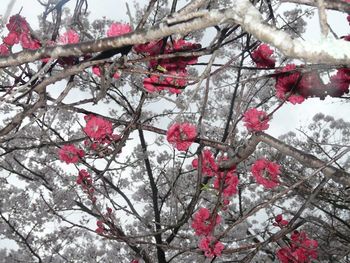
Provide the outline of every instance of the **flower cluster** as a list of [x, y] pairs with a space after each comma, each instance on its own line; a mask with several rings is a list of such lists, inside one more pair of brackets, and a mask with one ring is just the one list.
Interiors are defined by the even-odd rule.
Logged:
[[123, 35], [131, 32], [132, 30], [131, 26], [127, 24], [117, 23], [112, 23], [107, 31], [107, 36], [110, 37], [114, 37]]
[[108, 138], [112, 135], [113, 131], [112, 123], [109, 121], [94, 115], [87, 115], [84, 117], [86, 121], [86, 125], [84, 129], [83, 129], [87, 136], [88, 136], [92, 139], [98, 141], [103, 141]]
[[78, 176], [76, 182], [79, 185], [81, 185], [85, 187], [89, 187], [93, 184], [92, 183], [91, 175], [84, 169], [80, 170], [79, 171]]
[[18, 14], [17, 15], [11, 16], [7, 25], [6, 26], [9, 31], [6, 37], [4, 37], [3, 42], [0, 46], [0, 55], [8, 55], [12, 46], [16, 44], [20, 44], [24, 49], [29, 49], [34, 50], [40, 48], [41, 46], [40, 42], [36, 39], [31, 36], [29, 25], [25, 19]]
[[340, 68], [342, 69], [338, 69], [336, 74], [330, 77], [330, 81], [327, 85], [327, 94], [331, 96], [332, 97], [340, 97], [344, 95], [345, 94], [349, 93], [350, 77], [350, 69], [344, 68]]
[[[224, 245], [212, 236], [215, 227], [221, 222], [221, 218], [217, 212], [210, 213], [209, 209], [201, 207], [195, 215], [191, 225], [194, 230], [196, 235], [203, 236], [199, 243], [199, 247], [204, 253], [206, 257], [220, 256], [221, 252], [224, 248]], [[202, 173], [209, 177], [216, 176], [212, 187], [222, 193], [221, 200], [222, 204], [221, 209], [225, 211], [230, 202], [228, 198], [237, 193], [238, 178], [235, 173], [236, 166], [231, 167], [228, 171], [222, 172], [218, 169], [219, 165], [216, 163], [212, 154], [209, 150], [204, 150], [201, 156], [202, 160]], [[198, 169], [198, 159], [194, 159], [192, 163], [193, 167]], [[227, 160], [225, 157], [220, 157], [219, 162]]]
[[99, 220], [96, 222], [97, 228], [95, 231], [97, 234], [101, 235], [107, 232], [108, 232], [108, 230], [107, 225], [108, 227], [110, 220], [111, 222], [113, 221], [112, 214], [112, 209], [108, 207], [107, 208], [107, 212], [102, 216], [101, 220]]
[[244, 127], [245, 125], [249, 132], [256, 132], [266, 130], [269, 128], [269, 123], [268, 125], [269, 118], [266, 113], [267, 112], [257, 110], [256, 108], [253, 108], [248, 110], [243, 114]]
[[215, 256], [217, 256], [217, 257], [221, 256], [221, 253], [224, 248], [224, 246], [221, 242], [217, 241], [214, 237], [210, 236], [205, 236], [207, 237], [202, 238], [200, 242], [199, 243], [199, 248], [203, 251], [204, 251], [205, 256], [211, 258]]
[[319, 75], [316, 71], [312, 71], [304, 73], [299, 72], [294, 64], [288, 64], [280, 71], [278, 73], [275, 89], [276, 87], [276, 95], [279, 99], [286, 100], [294, 104], [302, 103], [306, 99], [312, 97], [317, 97], [323, 100], [328, 95], [332, 97], [340, 97], [349, 92], [350, 76], [350, 70], [345, 68], [338, 69], [336, 74], [330, 77], [330, 83], [324, 84]]
[[212, 234], [211, 233], [216, 225], [217, 225], [221, 222], [221, 218], [218, 214], [213, 215], [212, 216], [208, 208], [200, 208], [196, 214], [194, 216], [191, 227], [195, 230], [195, 234], [199, 236], [203, 235], [208, 236], [206, 235]]
[[[225, 172], [219, 171], [217, 162], [216, 163], [212, 154], [209, 150], [204, 150], [202, 154], [202, 171], [203, 175], [210, 177], [215, 177], [213, 184], [213, 188], [223, 193], [222, 194], [224, 198], [223, 203], [224, 204], [223, 209], [229, 204], [228, 198], [232, 196], [237, 193], [237, 188], [239, 180], [236, 174], [236, 166], [231, 167], [228, 171]], [[194, 159], [192, 162], [192, 166], [198, 169], [198, 159]], [[227, 160], [222, 156], [219, 162]]]
[[[218, 166], [215, 161], [213, 156], [210, 150], [204, 150], [202, 153], [202, 174], [210, 177], [215, 176], [218, 170]], [[192, 162], [192, 166], [197, 169], [198, 167], [198, 159], [194, 159]]]
[[91, 176], [85, 169], [80, 169], [82, 170], [79, 170], [78, 176], [76, 180], [76, 182], [79, 186], [80, 185], [83, 190], [83, 191], [87, 193], [88, 197], [92, 202], [92, 203], [96, 203], [97, 198], [94, 196], [95, 190], [93, 186], [93, 184]]
[[75, 31], [71, 29], [69, 29], [69, 30], [62, 34], [59, 38], [59, 43], [64, 45], [69, 44], [74, 44], [79, 42], [80, 40], [79, 34]]
[[69, 144], [70, 145], [64, 145], [59, 151], [59, 156], [60, 160], [66, 162], [67, 164], [74, 163], [78, 163], [81, 157], [82, 159], [85, 155], [85, 154], [84, 150], [77, 148], [73, 145]]
[[275, 218], [275, 222], [273, 224], [274, 226], [278, 226], [278, 227], [282, 228], [288, 225], [289, 222], [287, 220], [283, 219], [283, 218], [282, 214], [278, 214]]
[[267, 44], [262, 44], [253, 52], [252, 53], [252, 58], [253, 60], [256, 64], [258, 68], [271, 68], [275, 67], [275, 64], [276, 60], [270, 56], [274, 55], [273, 54], [273, 50], [271, 50]]
[[291, 234], [290, 240], [291, 238], [290, 246], [284, 247], [278, 250], [276, 254], [278, 258], [281, 263], [309, 263], [313, 259], [317, 259], [318, 254], [317, 252], [318, 244], [317, 240], [309, 239], [306, 233], [302, 231], [300, 232], [296, 230]]
[[221, 217], [215, 213], [211, 214], [207, 208], [200, 208], [194, 216], [191, 226], [195, 230], [195, 234], [202, 237], [199, 243], [199, 247], [204, 253], [206, 257], [220, 256], [223, 249], [224, 249], [224, 245], [213, 237], [212, 233], [216, 225], [218, 225], [221, 221]]
[[84, 142], [85, 146], [89, 149], [100, 155], [104, 152], [105, 153], [109, 153], [112, 151], [107, 147], [113, 142], [118, 142], [121, 138], [121, 136], [117, 134], [113, 134], [113, 127], [111, 122], [101, 117], [94, 115], [86, 115], [84, 118], [86, 122], [86, 126], [82, 129], [88, 137]]
[[252, 173], [257, 183], [262, 185], [266, 188], [273, 188], [279, 185], [278, 175], [280, 174], [280, 167], [277, 163], [271, 162], [266, 159], [262, 158], [263, 159], [256, 160], [254, 164], [252, 165], [251, 170]]
[[293, 64], [288, 64], [279, 72], [283, 74], [280, 76], [278, 76], [275, 87], [276, 89], [276, 95], [279, 99], [286, 100], [287, 100], [293, 104], [302, 103], [305, 98], [299, 93], [303, 93], [303, 87], [300, 86], [301, 75], [300, 72], [291, 72], [289, 71], [294, 71], [297, 67]]
[[[145, 90], [151, 93], [166, 90], [174, 94], [180, 94], [187, 84], [187, 77], [188, 75], [186, 66], [195, 64], [197, 61], [197, 57], [193, 56], [181, 56], [167, 58], [150, 60], [149, 67], [150, 71], [156, 72], [159, 74], [150, 74], [143, 82]], [[145, 44], [137, 45], [134, 48], [135, 52], [140, 53], [144, 53], [153, 56], [159, 55], [162, 52], [170, 55], [175, 53], [192, 51], [202, 47], [198, 44], [188, 42], [182, 39], [172, 41], [172, 44], [165, 44], [162, 40], [150, 42]], [[165, 73], [167, 77], [159, 77], [159, 75]]]
[[221, 190], [224, 197], [227, 198], [232, 196], [237, 193], [237, 187], [239, 182], [238, 178], [235, 173], [235, 169], [232, 169], [229, 171], [217, 173], [217, 175], [214, 181], [214, 188], [220, 191]]
[[[74, 44], [79, 43], [80, 39], [79, 34], [75, 31], [73, 29], [69, 29], [61, 35], [58, 39], [57, 43], [53, 41], [47, 41], [45, 45], [46, 46], [54, 46], [57, 44], [61, 45]], [[76, 64], [78, 62], [78, 58], [73, 56], [68, 56], [70, 57], [62, 57], [57, 60], [58, 62], [61, 66], [72, 65]], [[42, 59], [42, 62], [46, 63], [48, 62], [50, 58], [46, 58]]]
[[167, 141], [180, 151], [186, 151], [194, 141], [196, 139], [197, 135], [196, 126], [193, 125], [189, 123], [176, 123], [171, 126], [170, 127], [167, 132]]

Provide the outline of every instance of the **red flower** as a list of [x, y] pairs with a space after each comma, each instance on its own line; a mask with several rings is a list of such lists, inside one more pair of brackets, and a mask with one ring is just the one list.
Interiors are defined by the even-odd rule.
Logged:
[[[214, 176], [218, 170], [218, 167], [216, 163], [210, 150], [204, 150], [202, 153], [202, 173], [210, 177]], [[192, 166], [197, 169], [198, 167], [198, 159], [194, 159], [192, 162]]]
[[282, 228], [288, 225], [289, 222], [286, 220], [284, 220], [282, 214], [280, 214], [275, 217], [275, 222], [273, 224], [274, 226], [278, 226]]
[[167, 134], [167, 141], [180, 151], [186, 151], [194, 141], [197, 135], [196, 127], [193, 125], [189, 123], [175, 123], [168, 129]]
[[37, 40], [33, 40], [30, 35], [26, 33], [22, 33], [20, 36], [20, 42], [23, 48], [26, 49], [36, 50], [36, 49], [40, 48], [40, 42]]
[[92, 182], [91, 175], [84, 169], [80, 170], [79, 169], [78, 179], [77, 177], [76, 183], [80, 185], [91, 186], [92, 184]]
[[154, 41], [148, 42], [144, 44], [135, 45], [133, 48], [134, 48], [135, 52], [140, 53], [147, 53], [152, 56], [159, 54], [163, 45], [163, 40], [157, 40], [159, 41]]
[[85, 153], [83, 150], [77, 148], [73, 145], [64, 145], [59, 151], [59, 156], [60, 160], [66, 162], [67, 164], [72, 163], [77, 163], [80, 159], [80, 158], [84, 157]]
[[60, 35], [59, 42], [62, 44], [74, 44], [79, 42], [79, 36], [77, 32], [71, 29], [70, 29], [61, 36]]
[[13, 46], [15, 44], [19, 43], [19, 34], [15, 32], [12, 32], [10, 31], [7, 36], [3, 39], [3, 43], [8, 44], [6, 45]]
[[96, 224], [98, 227], [95, 231], [96, 233], [100, 235], [104, 233], [105, 231], [105, 229], [103, 221], [98, 220], [96, 223]]
[[291, 237], [290, 247], [284, 247], [278, 250], [276, 254], [281, 263], [307, 263], [311, 262], [311, 259], [317, 259], [318, 253], [317, 254], [318, 241], [308, 238], [305, 232], [294, 231]]
[[255, 162], [251, 168], [251, 171], [256, 180], [258, 184], [262, 184], [265, 188], [272, 188], [276, 187], [279, 183], [278, 176], [280, 173], [280, 167], [277, 163], [271, 162], [265, 159], [260, 159]]
[[248, 131], [252, 132], [259, 131], [267, 130], [269, 128], [269, 124], [268, 123], [269, 119], [265, 111], [260, 111], [254, 108], [253, 108], [246, 111], [243, 116], [244, 126], [246, 126], [248, 130]]
[[7, 45], [3, 44], [0, 44], [0, 55], [2, 56], [9, 55], [9, 53], [10, 53], [8, 48]]
[[169, 84], [165, 81], [161, 81], [159, 76], [153, 75], [152, 74], [149, 78], [145, 78], [143, 82], [144, 87], [149, 93], [158, 92], [164, 90], [168, 85]]
[[298, 263], [298, 261], [293, 257], [289, 247], [284, 247], [280, 249], [279, 249], [276, 254], [277, 257], [281, 263]]
[[17, 14], [18, 15], [11, 16], [9, 20], [9, 22], [6, 26], [9, 31], [12, 32], [17, 32], [18, 34], [18, 35], [23, 32], [29, 33], [30, 30], [29, 25], [25, 19], [25, 18]]
[[107, 36], [109, 37], [113, 37], [118, 36], [131, 32], [132, 30], [131, 26], [127, 24], [116, 23], [112, 23], [109, 28], [107, 32]]
[[194, 43], [188, 42], [183, 39], [178, 39], [173, 42], [173, 51], [178, 52], [183, 51], [187, 51], [195, 49], [201, 48], [201, 45], [197, 43]]
[[335, 97], [340, 97], [347, 93], [349, 93], [350, 75], [350, 69], [343, 68], [337, 70], [337, 73], [330, 78], [330, 82], [327, 86], [327, 92], [330, 96]]
[[185, 70], [173, 71], [169, 71], [168, 74], [175, 76], [173, 77], [167, 77], [166, 79], [167, 84], [168, 82], [168, 87], [167, 87], [170, 93], [176, 94], [180, 94], [187, 84], [187, 79], [186, 79], [188, 75], [187, 71], [184, 69]]
[[276, 96], [284, 101], [286, 99], [293, 104], [299, 104], [303, 102], [307, 97], [316, 96], [322, 98], [326, 97], [325, 87], [321, 80], [319, 76], [316, 72], [305, 73], [302, 77], [300, 72], [289, 72], [295, 70], [296, 66], [293, 64], [288, 64], [278, 73], [283, 73], [282, 75], [277, 77], [276, 86]]
[[170, 92], [174, 94], [178, 94], [181, 93], [182, 89], [187, 85], [187, 81], [186, 79], [187, 75], [187, 71], [184, 70], [179, 72], [171, 71], [166, 73], [170, 74], [175, 76], [173, 77], [167, 77], [163, 79], [160, 77], [156, 75], [152, 75], [148, 78], [145, 78], [143, 82], [144, 88], [150, 93], [162, 91], [162, 90], [166, 89]]
[[[234, 174], [235, 170], [230, 169], [230, 171], [218, 173], [214, 181], [214, 188], [218, 190], [222, 189], [223, 196], [225, 197], [229, 197], [237, 193], [237, 188], [239, 181], [238, 177]], [[225, 180], [224, 181], [224, 182], [221, 181]]]
[[113, 128], [112, 129], [112, 124], [111, 122], [100, 117], [98, 117], [94, 115], [87, 115], [89, 116], [85, 116], [85, 120], [87, 121], [86, 126], [83, 130], [90, 138], [97, 140], [103, 140], [112, 136]]
[[199, 236], [203, 235], [207, 236], [208, 235], [213, 231], [214, 227], [220, 223], [221, 222], [221, 218], [219, 215], [215, 214], [216, 215], [211, 215], [210, 211], [206, 208], [200, 208], [196, 214], [195, 213], [194, 218], [191, 225], [194, 230], [195, 230], [195, 234]]
[[252, 54], [252, 58], [253, 60], [256, 64], [258, 68], [273, 68], [275, 65], [275, 59], [271, 57], [273, 53], [273, 49], [272, 51], [267, 44], [261, 44]]
[[92, 72], [96, 75], [100, 77], [101, 75], [101, 71], [99, 66], [98, 65], [94, 65], [92, 68]]
[[199, 247], [202, 251], [204, 251], [205, 256], [211, 258], [215, 256], [219, 257], [220, 255], [221, 257], [221, 253], [224, 248], [224, 246], [221, 242], [217, 241], [214, 237], [210, 236], [205, 236], [207, 237], [204, 237], [200, 240]]

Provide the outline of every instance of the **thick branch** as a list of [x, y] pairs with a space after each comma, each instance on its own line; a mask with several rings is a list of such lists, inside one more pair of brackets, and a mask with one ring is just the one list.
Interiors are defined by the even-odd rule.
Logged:
[[[302, 164], [307, 167], [317, 169], [324, 166], [327, 163], [310, 154], [288, 145], [281, 141], [265, 133], [261, 132], [252, 136], [246, 143], [245, 145], [238, 149], [236, 154], [229, 161], [225, 162], [221, 165], [221, 169], [227, 169], [235, 165], [249, 157], [254, 151], [259, 142], [263, 142], [282, 153], [282, 154], [290, 156], [297, 160]], [[350, 186], [350, 174], [342, 169], [337, 168], [333, 166], [326, 166], [322, 171], [326, 176], [332, 178], [336, 182], [345, 186]], [[347, 151], [350, 151], [350, 146]]]
[[[325, 7], [327, 9], [335, 10], [337, 11], [350, 12], [350, 5], [344, 0], [327, 0], [329, 1], [324, 1]], [[280, 0], [280, 2], [287, 2], [301, 4], [311, 6], [317, 7], [317, 3], [314, 1], [316, 0]]]
[[293, 39], [286, 33], [271, 26], [265, 24], [261, 13], [251, 4], [249, 0], [236, 0], [233, 4], [231, 8], [220, 10], [203, 10], [183, 15], [178, 15], [174, 14], [172, 18], [168, 18], [161, 23], [147, 30], [142, 29], [119, 37], [106, 38], [98, 40], [69, 45], [43, 48], [36, 51], [23, 51], [0, 59], [0, 68], [19, 65], [24, 63], [31, 62], [47, 57], [58, 58], [58, 57], [77, 56], [88, 53], [99, 52], [147, 42], [160, 39], [173, 34], [178, 34], [185, 35], [194, 31], [225, 23], [239, 24], [249, 33], [261, 41], [268, 43], [279, 49], [285, 56], [302, 59], [308, 62], [330, 64], [350, 64], [350, 44], [346, 41], [341, 40], [325, 39], [317, 42], [305, 41], [301, 41], [297, 39]]

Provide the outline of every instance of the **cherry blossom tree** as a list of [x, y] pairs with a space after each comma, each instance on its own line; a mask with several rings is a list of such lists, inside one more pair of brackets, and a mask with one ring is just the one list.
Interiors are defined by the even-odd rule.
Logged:
[[[39, 27], [35, 28], [29, 23], [30, 19], [8, 7], [1, 24], [0, 67], [1, 72], [0, 103], [1, 116], [0, 129], [0, 254], [3, 262], [269, 262], [296, 263], [321, 262], [349, 262], [350, 258], [350, 154], [350, 122], [321, 112], [298, 130], [280, 136], [269, 132], [275, 115], [287, 106], [329, 100], [339, 103], [341, 111], [346, 111], [350, 80], [350, 35], [339, 35], [328, 19], [331, 9], [339, 15], [339, 24], [346, 28], [350, 22], [350, 3], [346, 0], [225, 0], [221, 1], [203, 0], [151, 0], [128, 5], [128, 22], [117, 17], [91, 19], [88, 0], [38, 1], [42, 7], [39, 16]], [[310, 17], [318, 18], [321, 35], [312, 41], [303, 38]]]

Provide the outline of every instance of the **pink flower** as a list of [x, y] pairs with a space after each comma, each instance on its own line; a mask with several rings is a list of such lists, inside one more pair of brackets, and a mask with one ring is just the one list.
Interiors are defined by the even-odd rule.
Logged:
[[338, 69], [336, 74], [330, 77], [330, 82], [327, 86], [327, 94], [328, 94], [333, 97], [340, 97], [347, 93], [349, 93], [350, 75], [350, 69], [342, 68]]
[[279, 72], [284, 74], [277, 77], [276, 86], [275, 85], [276, 91], [276, 96], [280, 99], [284, 100], [286, 99], [293, 104], [298, 104], [302, 103], [305, 99], [312, 94], [312, 90], [316, 88], [321, 85], [321, 81], [319, 77], [317, 78], [314, 73], [307, 73], [301, 77], [301, 72], [289, 72], [296, 69], [296, 66], [293, 64], [288, 64]]
[[19, 43], [19, 34], [15, 32], [12, 32], [10, 31], [7, 36], [3, 39], [3, 43], [4, 43], [9, 46], [13, 46], [15, 44]]
[[184, 69], [185, 70], [173, 71], [166, 72], [170, 75], [172, 75], [175, 77], [167, 77], [166, 79], [167, 84], [168, 82], [168, 87], [167, 87], [170, 93], [176, 94], [180, 94], [187, 84], [187, 80], [188, 74], [186, 70]]
[[214, 188], [218, 190], [222, 190], [222, 193], [225, 198], [230, 197], [237, 193], [237, 188], [239, 181], [238, 177], [234, 174], [235, 170], [230, 169], [230, 171], [218, 173], [214, 181]]
[[191, 226], [195, 231], [195, 234], [199, 236], [203, 235], [207, 236], [208, 235], [213, 231], [214, 227], [220, 223], [221, 222], [221, 218], [219, 215], [215, 214], [216, 215], [211, 215], [210, 211], [206, 208], [200, 208], [194, 216]]
[[19, 34], [23, 32], [25, 32], [29, 33], [30, 30], [29, 25], [25, 19], [25, 18], [17, 14], [10, 17], [9, 22], [6, 26], [9, 31], [12, 32], [16, 32]]
[[215, 256], [220, 257], [221, 255], [221, 253], [224, 248], [224, 246], [221, 242], [217, 241], [214, 237], [210, 236], [205, 236], [207, 237], [204, 237], [200, 240], [199, 247], [202, 251], [204, 251], [205, 256], [211, 258]]
[[167, 141], [180, 151], [186, 151], [194, 141], [195, 140], [197, 135], [196, 126], [193, 125], [189, 123], [176, 123], [171, 126], [170, 127], [167, 132]]
[[318, 241], [308, 238], [305, 232], [294, 231], [291, 235], [290, 247], [284, 247], [278, 250], [276, 254], [281, 263], [310, 263], [312, 259], [317, 259], [318, 255], [317, 251], [318, 245]]
[[289, 222], [286, 220], [284, 220], [282, 214], [278, 214], [275, 218], [275, 222], [273, 224], [274, 226], [278, 226], [282, 228], [288, 225]]
[[280, 249], [279, 249], [276, 254], [277, 257], [281, 263], [298, 263], [298, 262], [293, 256], [291, 252], [289, 247], [284, 247]]
[[252, 58], [253, 60], [256, 64], [258, 68], [273, 68], [275, 65], [275, 59], [271, 57], [273, 53], [273, 49], [272, 51], [267, 44], [261, 44], [252, 54]]
[[163, 40], [157, 40], [159, 41], [154, 41], [148, 42], [144, 44], [135, 45], [133, 48], [137, 53], [147, 53], [152, 56], [159, 54], [163, 45]]
[[126, 24], [116, 23], [112, 23], [109, 28], [107, 32], [107, 36], [110, 37], [120, 36], [121, 35], [126, 34], [132, 31], [132, 29], [130, 25]]
[[64, 145], [59, 151], [59, 156], [60, 160], [66, 162], [67, 164], [72, 163], [77, 163], [80, 159], [84, 157], [85, 153], [83, 150], [77, 148], [73, 145]]
[[90, 138], [97, 140], [103, 140], [110, 137], [111, 136], [113, 131], [112, 124], [111, 122], [100, 117], [98, 117], [94, 115], [87, 115], [89, 116], [85, 116], [85, 120], [87, 121], [86, 126], [83, 130]]
[[248, 131], [253, 132], [266, 130], [270, 127], [268, 123], [269, 119], [265, 111], [260, 111], [254, 108], [253, 108], [246, 111], [243, 116], [244, 126], [246, 126], [248, 130]]
[[77, 32], [71, 29], [70, 29], [61, 36], [60, 35], [59, 42], [62, 44], [74, 44], [79, 42], [79, 36]]
[[263, 158], [256, 161], [255, 162], [251, 168], [251, 171], [254, 177], [258, 184], [262, 184], [265, 188], [273, 188], [279, 185], [278, 175], [280, 174], [280, 166], [277, 164], [273, 162], [268, 161], [268, 160]]
[[3, 56], [9, 55], [9, 53], [10, 53], [8, 48], [7, 45], [3, 44], [0, 44], [0, 55]]
[[[202, 153], [202, 173], [207, 176], [211, 177], [215, 175], [218, 170], [218, 167], [216, 163], [210, 150], [204, 150]], [[192, 166], [197, 169], [198, 167], [198, 159], [194, 159], [192, 162]]]
[[143, 82], [144, 87], [149, 93], [158, 92], [163, 90], [167, 87], [167, 83], [164, 81], [160, 81], [160, 80], [159, 76], [153, 75], [152, 74], [149, 78], [145, 78]]
[[30, 35], [26, 33], [22, 33], [20, 36], [20, 42], [23, 48], [26, 49], [36, 50], [37, 49], [41, 46], [38, 40], [33, 40]]
[[92, 184], [92, 182], [91, 175], [84, 169], [80, 170], [79, 169], [78, 179], [77, 177], [76, 183], [80, 185], [91, 186]]
[[201, 48], [201, 45], [197, 43], [194, 43], [188, 42], [183, 39], [178, 39], [173, 42], [173, 50], [174, 52], [189, 51], [194, 49], [198, 49]]
[[94, 231], [99, 235], [102, 235], [104, 231], [104, 229], [99, 227]]
[[96, 75], [100, 77], [101, 75], [101, 71], [99, 66], [98, 65], [94, 65], [92, 68], [92, 72]]
[[179, 94], [186, 85], [187, 83], [186, 76], [187, 78], [187, 71], [183, 71], [179, 72], [175, 72], [171, 71], [166, 73], [170, 74], [175, 76], [173, 77], [167, 77], [163, 79], [160, 77], [156, 75], [152, 75], [148, 78], [145, 78], [143, 82], [144, 86], [145, 89], [150, 93], [162, 91], [162, 90], [166, 89], [170, 92], [174, 94]]

